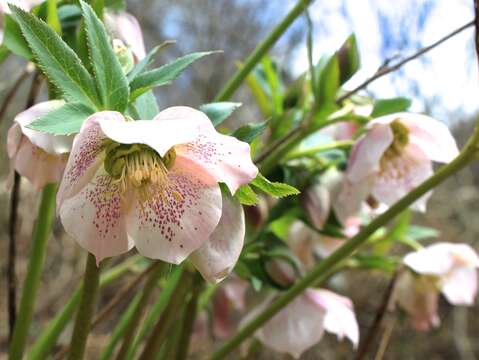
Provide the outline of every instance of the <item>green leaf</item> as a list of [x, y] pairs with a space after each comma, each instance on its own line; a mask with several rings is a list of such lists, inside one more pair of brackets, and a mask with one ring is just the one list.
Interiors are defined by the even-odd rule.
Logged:
[[5, 14], [4, 17], [5, 24], [3, 44], [13, 53], [26, 59], [30, 60], [34, 57], [23, 35], [20, 27], [13, 19], [10, 15]]
[[239, 188], [238, 189], [234, 195], [234, 196], [241, 204], [251, 206], [258, 204], [258, 197], [257, 195], [252, 189], [249, 185], [244, 185]]
[[316, 71], [318, 78], [316, 82], [317, 89], [316, 89], [318, 97], [317, 95], [318, 106], [330, 103], [335, 103], [336, 95], [340, 85], [340, 74], [338, 57], [335, 55], [328, 57], [323, 57], [318, 65], [318, 71]]
[[393, 257], [386, 257], [379, 255], [371, 255], [357, 255], [349, 260], [349, 265], [353, 267], [357, 267], [365, 269], [375, 269], [384, 271], [390, 273], [392, 273], [400, 262], [397, 258]]
[[400, 112], [408, 110], [411, 105], [411, 100], [407, 98], [403, 97], [395, 97], [397, 98], [383, 99], [377, 100], [374, 105], [373, 111], [372, 111], [371, 115], [373, 118], [393, 113]]
[[80, 1], [83, 15], [91, 59], [91, 63], [94, 69], [96, 81], [102, 102], [102, 108], [106, 110], [115, 110], [120, 112], [124, 111], [128, 103], [129, 97], [129, 91], [128, 82], [126, 77], [112, 47], [104, 26], [91, 7], [83, 1]]
[[267, 117], [271, 116], [272, 112], [272, 105], [270, 100], [261, 83], [257, 72], [253, 71], [246, 77], [246, 82], [263, 116]]
[[133, 100], [143, 93], [153, 88], [169, 84], [175, 79], [191, 64], [195, 61], [207, 55], [217, 53], [214, 51], [212, 52], [199, 52], [186, 55], [156, 69], [144, 73], [135, 78], [130, 84], [131, 92], [131, 100]]
[[300, 193], [300, 191], [292, 186], [287, 184], [276, 182], [271, 182], [267, 179], [260, 173], [259, 173], [255, 179], [251, 183], [251, 185], [274, 197], [283, 197], [287, 196], [296, 195]]
[[105, 7], [114, 10], [118, 11], [121, 10], [125, 10], [126, 6], [125, 0], [105, 0]]
[[288, 239], [289, 234], [289, 230], [292, 224], [297, 221], [301, 211], [297, 208], [293, 208], [292, 210], [288, 211], [282, 216], [276, 219], [269, 224], [269, 230], [279, 238], [286, 242]]
[[62, 91], [65, 98], [73, 102], [80, 102], [93, 108], [97, 107], [99, 100], [94, 81], [92, 77], [85, 68], [76, 54], [48, 25], [34, 16], [14, 6], [10, 6], [14, 18], [20, 26], [25, 37], [37, 59], [42, 69], [49, 79], [53, 83]]
[[437, 230], [433, 228], [415, 225], [411, 225], [408, 229], [407, 233], [407, 237], [409, 237], [415, 240], [420, 240], [428, 238], [434, 238], [439, 236], [440, 232]]
[[169, 40], [165, 41], [161, 44], [153, 48], [139, 63], [135, 65], [127, 75], [127, 77], [129, 82], [133, 81], [137, 76], [144, 72], [147, 68], [147, 67], [151, 65], [153, 61], [153, 59], [157, 52], [163, 49], [171, 44], [175, 43], [175, 41]]
[[242, 126], [233, 132], [231, 135], [235, 137], [239, 140], [250, 143], [262, 133], [267, 127], [268, 121], [263, 121], [265, 122], [247, 124]]
[[62, 31], [58, 13], [57, 8], [57, 1], [55, 0], [47, 0], [47, 24], [59, 34], [61, 35]]
[[67, 103], [62, 107], [47, 114], [36, 120], [26, 127], [35, 130], [50, 133], [56, 135], [68, 135], [78, 133], [83, 123], [90, 115], [94, 113], [94, 110], [81, 103]]
[[351, 34], [346, 40], [338, 51], [336, 55], [338, 59], [339, 63], [340, 77], [340, 85], [344, 84], [348, 80], [359, 70], [360, 64], [360, 57], [356, 39], [355, 35]]
[[201, 105], [199, 109], [208, 116], [211, 121], [215, 127], [221, 124], [225, 120], [238, 108], [243, 104], [235, 102], [216, 102], [214, 103], [210, 103]]
[[279, 77], [272, 60], [269, 56], [264, 56], [261, 63], [263, 67], [264, 73], [271, 93], [271, 97], [274, 113], [276, 115], [281, 115], [283, 111], [283, 95], [280, 78]]
[[150, 120], [154, 118], [159, 112], [159, 110], [155, 95], [151, 90], [148, 92], [143, 94], [137, 98], [133, 104], [130, 104], [131, 107], [134, 107], [134, 114], [128, 114], [136, 119], [146, 120]]

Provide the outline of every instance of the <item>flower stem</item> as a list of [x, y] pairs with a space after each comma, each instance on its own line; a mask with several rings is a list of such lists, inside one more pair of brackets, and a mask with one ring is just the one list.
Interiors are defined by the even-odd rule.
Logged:
[[284, 33], [289, 27], [314, 0], [299, 0], [298, 2], [283, 19], [270, 33], [255, 49], [246, 60], [244, 64], [234, 75], [223, 88], [215, 98], [214, 101], [226, 101], [232, 96], [255, 66]]
[[93, 315], [99, 288], [99, 283], [100, 267], [97, 266], [95, 257], [89, 252], [87, 259], [81, 298], [72, 335], [68, 360], [78, 360], [83, 359], [84, 354], [91, 323], [91, 319]]
[[478, 146], [479, 138], [479, 126], [476, 127], [473, 134], [464, 148], [458, 156], [450, 163], [442, 167], [433, 175], [397, 202], [381, 215], [375, 219], [359, 233], [348, 241], [328, 257], [318, 264], [291, 288], [280, 296], [266, 309], [255, 318], [243, 327], [233, 338], [228, 341], [216, 352], [212, 355], [211, 360], [217, 360], [222, 359], [231, 352], [247, 338], [299, 295], [308, 287], [317, 285], [323, 281], [328, 270], [332, 268], [355, 252], [375, 231], [389, 222], [429, 191], [457, 172], [462, 169], [477, 157], [479, 150]]
[[323, 144], [302, 150], [292, 152], [285, 157], [287, 161], [288, 160], [304, 157], [308, 157], [313, 156], [318, 153], [327, 151], [335, 149], [349, 149], [352, 145], [354, 141], [348, 140], [343, 140], [339, 141]]
[[28, 332], [32, 319], [35, 300], [37, 291], [40, 283], [48, 239], [55, 214], [55, 204], [56, 184], [49, 184], [43, 189], [37, 219], [34, 228], [32, 239], [32, 247], [26, 277], [23, 288], [18, 316], [16, 320], [9, 352], [9, 359], [22, 359], [27, 340]]

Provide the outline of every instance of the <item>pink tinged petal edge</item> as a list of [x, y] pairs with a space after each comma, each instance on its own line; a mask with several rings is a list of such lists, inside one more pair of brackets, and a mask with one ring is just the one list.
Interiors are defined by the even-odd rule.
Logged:
[[[325, 309], [304, 292], [279, 312], [255, 333], [255, 337], [265, 345], [274, 350], [281, 353], [288, 353], [295, 358], [299, 358], [303, 352], [315, 345], [321, 340], [324, 332], [324, 324], [326, 313]], [[242, 323], [247, 323], [248, 319], [252, 319], [268, 306], [272, 299], [270, 299], [255, 309], [246, 317]]]
[[62, 154], [70, 152], [73, 140], [73, 136], [68, 136], [54, 135], [30, 129], [26, 127], [39, 118], [59, 108], [64, 105], [64, 100], [52, 100], [39, 103], [20, 113], [15, 117], [14, 121], [20, 125], [23, 133], [33, 144], [39, 147], [49, 154]]
[[[127, 232], [134, 241], [139, 252], [147, 257], [161, 260], [172, 263], [179, 264], [194, 251], [198, 249], [211, 235], [218, 224], [221, 216], [222, 206], [221, 192], [219, 186], [212, 180], [210, 176], [197, 167], [185, 166], [183, 161], [177, 158], [173, 167], [169, 172], [169, 188], [162, 196], [158, 195], [143, 204], [143, 209], [137, 202], [127, 217]], [[182, 199], [174, 195], [173, 190], [181, 195]]]
[[[380, 172], [375, 178], [374, 184], [371, 191], [376, 200], [389, 206], [393, 204], [419, 185], [433, 174], [432, 163], [422, 151], [423, 150], [412, 144], [410, 144], [403, 149], [403, 154], [384, 162]], [[430, 192], [414, 203], [412, 207], [414, 210], [425, 211], [427, 201], [432, 193]]]
[[384, 153], [393, 142], [393, 133], [389, 125], [380, 124], [376, 124], [354, 144], [348, 163], [346, 174], [347, 178], [352, 182], [358, 182], [379, 170], [380, 160]]
[[454, 269], [445, 277], [443, 277], [440, 285], [442, 294], [445, 296], [449, 303], [456, 305], [463, 305], [472, 306], [477, 293], [477, 269], [464, 267]]
[[114, 37], [118, 37], [128, 46], [129, 46], [137, 62], [141, 60], [146, 56], [146, 52], [141, 27], [136, 18], [128, 12], [121, 11], [119, 12], [106, 12], [105, 17], [105, 22], [108, 29], [112, 32]]
[[107, 121], [119, 123], [124, 120], [123, 116], [119, 113], [115, 112], [99, 112], [89, 117], [83, 124], [79, 133], [75, 137], [73, 144], [72, 149], [57, 195], [57, 210], [61, 207], [62, 202], [66, 199], [75, 195], [87, 184], [96, 173], [103, 161], [103, 156], [102, 151], [103, 145], [103, 141], [106, 137], [102, 131], [99, 122], [102, 121]]
[[97, 260], [98, 265], [103, 258], [119, 255], [130, 250], [134, 245], [127, 235], [124, 215], [122, 211], [122, 203], [118, 187], [111, 183], [111, 178], [101, 168], [91, 182], [90, 182], [78, 193], [74, 196], [64, 201], [59, 210], [61, 221], [67, 233], [71, 236], [84, 248], [93, 254]]
[[231, 272], [239, 257], [243, 247], [245, 232], [245, 220], [243, 208], [240, 203], [231, 196], [227, 194], [222, 194], [222, 214], [218, 225], [207, 241], [197, 250], [191, 254], [190, 259], [195, 267], [207, 281], [217, 283], [225, 278]]
[[349, 298], [339, 295], [327, 290], [319, 289], [309, 289], [305, 292], [312, 300], [325, 309], [324, 329], [329, 332], [336, 334], [341, 341], [345, 337], [349, 338], [355, 347], [357, 347], [359, 342], [359, 328], [354, 311], [353, 303]]

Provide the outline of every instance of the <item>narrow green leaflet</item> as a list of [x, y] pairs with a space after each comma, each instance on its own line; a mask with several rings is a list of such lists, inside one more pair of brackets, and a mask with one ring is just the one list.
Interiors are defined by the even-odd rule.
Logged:
[[127, 79], [117, 58], [111, 45], [110, 40], [102, 23], [98, 18], [91, 6], [80, 0], [84, 19], [92, 65], [96, 76], [96, 80], [102, 103], [102, 108], [108, 110], [125, 111], [129, 98], [129, 89]]
[[205, 56], [206, 56], [217, 52], [214, 51], [210, 52], [199, 52], [186, 55], [156, 69], [145, 72], [137, 77], [130, 83], [131, 95], [131, 100], [135, 99], [140, 95], [153, 88], [169, 84], [175, 79], [191, 64], [195, 61]]
[[242, 103], [234, 102], [216, 102], [214, 103], [210, 103], [201, 105], [199, 109], [208, 116], [211, 121], [215, 127], [221, 124], [225, 120], [238, 108], [242, 105]]
[[43, 71], [48, 77], [63, 93], [65, 98], [73, 102], [80, 102], [93, 108], [99, 107], [99, 99], [94, 80], [82, 64], [81, 61], [72, 49], [60, 38], [58, 34], [42, 21], [33, 15], [26, 12], [15, 6], [10, 6], [14, 18], [19, 25], [25, 38], [36, 57]]
[[4, 29], [4, 36], [3, 43], [11, 52], [28, 60], [31, 60], [33, 56], [28, 44], [22, 34], [21, 28], [13, 19], [10, 15], [4, 14], [4, 21], [5, 22]]
[[249, 185], [244, 185], [239, 188], [238, 189], [234, 195], [234, 196], [241, 204], [246, 205], [253, 206], [257, 204], [259, 200], [257, 195], [252, 189]]
[[132, 69], [127, 75], [128, 80], [129, 82], [133, 81], [136, 77], [142, 73], [152, 64], [154, 56], [155, 56], [157, 52], [174, 43], [176, 42], [172, 40], [168, 40], [166, 41], [165, 41], [161, 44], [153, 48], [139, 63], [135, 65]]
[[231, 135], [242, 141], [249, 143], [250, 143], [256, 138], [267, 128], [268, 123], [269, 122], [265, 121], [264, 122], [256, 123], [252, 123], [242, 126], [233, 132]]
[[323, 57], [318, 65], [317, 74], [316, 88], [319, 106], [330, 103], [334, 103], [336, 99], [336, 94], [339, 88], [340, 84], [340, 71], [338, 58], [335, 53], [332, 57]]
[[94, 110], [83, 104], [79, 103], [67, 103], [62, 107], [47, 114], [31, 123], [27, 127], [35, 130], [50, 133], [56, 135], [68, 135], [78, 133], [83, 123], [90, 115], [94, 113]]
[[360, 64], [360, 56], [355, 35], [351, 34], [346, 40], [336, 54], [339, 62], [340, 76], [340, 84], [344, 84], [348, 80], [359, 70]]
[[287, 184], [276, 182], [271, 182], [267, 179], [260, 173], [259, 173], [255, 179], [251, 183], [251, 185], [272, 196], [277, 197], [283, 197], [287, 196], [296, 195], [300, 193], [300, 191], [292, 186]]
[[373, 111], [372, 111], [371, 115], [373, 118], [398, 112], [406, 111], [411, 105], [411, 100], [407, 98], [403, 97], [395, 97], [397, 98], [383, 99], [377, 100], [374, 105]]
[[154, 118], [159, 112], [158, 105], [154, 93], [150, 90], [137, 98], [134, 103], [130, 104], [127, 114], [131, 116], [137, 120], [141, 119], [142, 120], [150, 120]]

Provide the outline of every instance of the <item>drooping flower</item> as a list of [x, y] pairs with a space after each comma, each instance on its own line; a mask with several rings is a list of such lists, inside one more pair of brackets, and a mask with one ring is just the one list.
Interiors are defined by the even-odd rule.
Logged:
[[[223, 277], [232, 265], [222, 264], [221, 268], [209, 268], [211, 259], [224, 249], [233, 254], [237, 251], [231, 244], [226, 245], [221, 238], [215, 238], [214, 232], [220, 222], [223, 201], [218, 182], [224, 182], [233, 194], [238, 187], [251, 181], [257, 174], [257, 169], [251, 161], [249, 145], [232, 137], [220, 134], [216, 131], [208, 118], [202, 112], [186, 107], [172, 107], [161, 112], [152, 120], [127, 121], [121, 113], [108, 111], [96, 113], [87, 119], [75, 139], [72, 150], [57, 197], [57, 208], [66, 231], [78, 241], [80, 245], [95, 255], [98, 260], [123, 253], [135, 246], [140, 253], [148, 257], [178, 264], [200, 247], [211, 237], [213, 244], [208, 245], [206, 250], [199, 250], [208, 258], [196, 262], [206, 277]], [[225, 201], [225, 219], [234, 218], [237, 223], [236, 231], [242, 231], [242, 215], [236, 210], [228, 210], [229, 201]], [[228, 240], [237, 241], [240, 237], [232, 234]], [[224, 231], [219, 226], [218, 235]]]
[[107, 29], [110, 31], [113, 38], [121, 40], [132, 52], [136, 62], [140, 61], [146, 56], [146, 52], [144, 42], [142, 31], [138, 20], [130, 13], [123, 11], [112, 12], [107, 10], [104, 15], [104, 21]]
[[468, 244], [438, 243], [406, 255], [403, 262], [413, 273], [409, 271], [403, 273], [398, 280], [397, 287], [395, 291], [397, 302], [410, 316], [413, 324], [417, 330], [426, 330], [432, 327], [438, 326], [440, 322], [437, 313], [437, 304], [439, 292], [443, 294], [450, 304], [471, 306], [477, 293], [477, 269], [479, 265], [479, 256]]
[[[359, 341], [359, 329], [354, 312], [353, 305], [350, 299], [323, 289], [307, 289], [306, 291], [281, 310], [255, 333], [255, 337], [268, 347], [280, 353], [287, 353], [296, 358], [300, 357], [302, 353], [316, 344], [321, 340], [324, 330], [337, 335], [340, 340], [347, 336], [356, 347]], [[256, 316], [269, 305], [271, 298], [255, 309], [244, 319], [245, 323]]]
[[[391, 205], [420, 184], [433, 173], [432, 161], [447, 163], [459, 154], [456, 143], [449, 130], [445, 125], [430, 117], [423, 115], [408, 113], [398, 113], [377, 118], [368, 124], [368, 131], [354, 144], [348, 163], [345, 181], [335, 209], [338, 217], [342, 220], [358, 212], [363, 201], [371, 196], [378, 202]], [[425, 211], [427, 195], [417, 201], [412, 207], [418, 210]]]
[[62, 106], [65, 103], [59, 99], [40, 103], [22, 112], [15, 117], [13, 125], [9, 129], [7, 137], [7, 152], [12, 163], [12, 167], [22, 176], [26, 177], [36, 189], [40, 189], [48, 183], [57, 182], [61, 180], [67, 162], [68, 154], [71, 149], [73, 138], [72, 136], [57, 136], [37, 131], [27, 128], [30, 123], [44, 115]]

